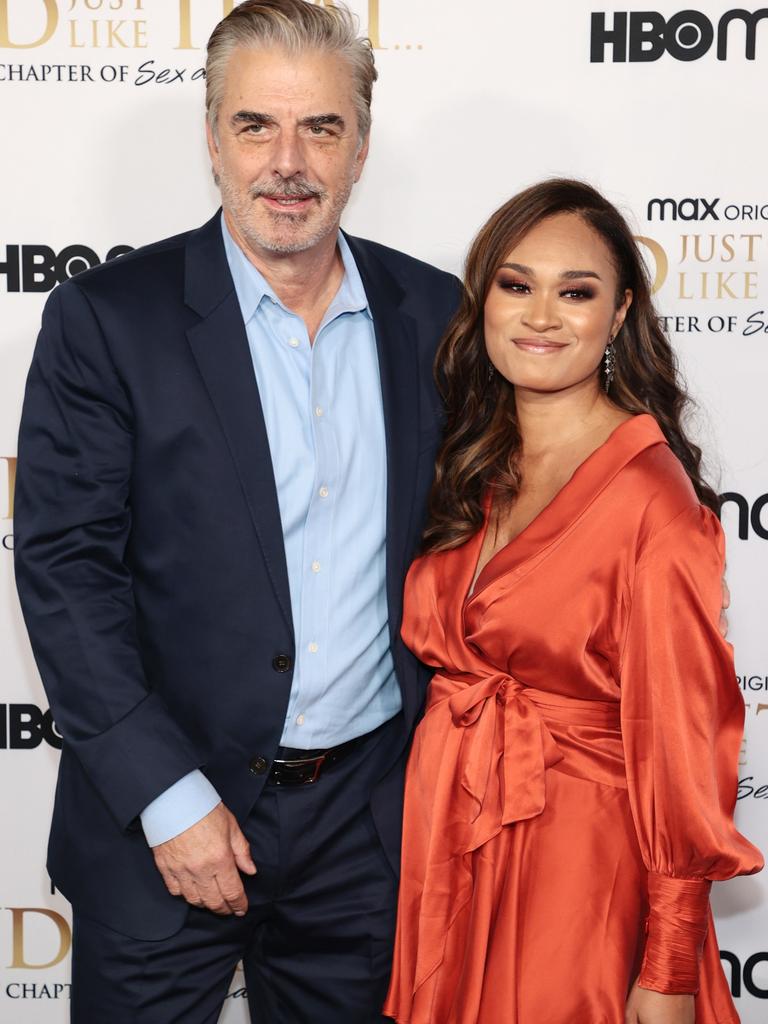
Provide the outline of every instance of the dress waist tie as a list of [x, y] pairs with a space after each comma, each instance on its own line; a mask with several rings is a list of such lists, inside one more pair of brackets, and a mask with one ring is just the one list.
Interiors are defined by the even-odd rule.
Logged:
[[498, 673], [479, 679], [470, 675], [442, 677], [447, 681], [462, 685], [448, 698], [453, 724], [466, 730], [462, 743], [461, 786], [472, 798], [475, 811], [471, 818], [466, 847], [456, 852], [467, 853], [476, 849], [500, 831], [501, 827], [539, 815], [545, 807], [545, 770], [560, 761], [563, 757], [535, 704], [526, 694], [526, 687], [509, 675]]
[[[442, 963], [448, 932], [473, 892], [472, 853], [501, 832], [503, 826], [538, 816], [545, 807], [545, 771], [563, 757], [523, 684], [503, 672], [482, 676], [469, 673], [438, 673], [431, 680], [427, 715], [420, 728], [428, 728], [429, 713], [447, 701], [453, 725], [461, 730], [458, 749], [451, 743], [452, 755], [434, 767], [435, 802], [432, 808], [432, 836], [420, 850], [404, 844], [404, 857], [414, 856], [410, 871], [421, 875], [420, 896], [414, 909], [416, 932], [413, 992], [420, 988]], [[404, 860], [403, 875], [410, 869]]]

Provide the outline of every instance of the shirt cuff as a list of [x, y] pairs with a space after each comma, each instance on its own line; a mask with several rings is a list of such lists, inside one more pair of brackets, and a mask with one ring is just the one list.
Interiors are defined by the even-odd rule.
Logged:
[[155, 847], [175, 837], [205, 817], [221, 800], [216, 790], [205, 776], [197, 769], [183, 777], [163, 792], [142, 811], [140, 817], [145, 836], [150, 847]]
[[667, 994], [697, 994], [699, 987], [699, 966], [709, 926], [709, 896], [711, 883], [704, 879], [682, 879], [649, 873], [649, 912], [645, 953], [638, 981], [640, 987]]

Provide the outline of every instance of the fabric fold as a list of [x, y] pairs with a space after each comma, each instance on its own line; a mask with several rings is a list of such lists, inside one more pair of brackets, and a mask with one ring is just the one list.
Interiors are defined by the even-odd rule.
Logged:
[[638, 983], [641, 987], [667, 994], [695, 994], [699, 989], [699, 966], [709, 925], [709, 897], [712, 883], [704, 879], [682, 879], [663, 876], [650, 871], [648, 879], [648, 894], [650, 909], [647, 924], [647, 941]]

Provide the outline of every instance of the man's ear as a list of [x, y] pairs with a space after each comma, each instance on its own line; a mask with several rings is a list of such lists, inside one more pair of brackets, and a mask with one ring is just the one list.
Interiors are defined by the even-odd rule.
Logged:
[[214, 178], [218, 184], [220, 158], [218, 142], [216, 134], [212, 128], [210, 123], [206, 117], [206, 138], [208, 150], [211, 161]]
[[355, 174], [354, 181], [358, 182], [362, 174], [363, 168], [369, 152], [370, 132], [368, 132], [361, 143], [356, 157]]

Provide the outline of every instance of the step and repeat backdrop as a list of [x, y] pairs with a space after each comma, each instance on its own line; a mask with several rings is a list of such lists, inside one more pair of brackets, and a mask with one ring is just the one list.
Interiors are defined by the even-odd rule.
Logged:
[[[491, 211], [516, 190], [547, 175], [582, 176], [607, 192], [631, 217], [654, 279], [659, 313], [673, 341], [698, 407], [694, 422], [724, 502], [737, 674], [746, 704], [746, 731], [740, 761], [738, 824], [764, 850], [768, 850], [768, 632], [765, 625], [768, 566], [768, 216], [766, 74], [768, 70], [768, 8], [710, 0], [686, 10], [681, 2], [560, 0], [518, 5], [504, 0], [353, 0], [351, 6], [374, 45], [380, 77], [375, 90], [372, 154], [343, 222], [348, 229], [459, 273], [470, 238]], [[0, 1023], [58, 1024], [68, 1019], [70, 915], [65, 899], [52, 891], [45, 870], [45, 847], [60, 743], [28, 646], [15, 595], [12, 565], [16, 437], [23, 387], [44, 301], [59, 281], [135, 247], [202, 223], [218, 205], [203, 142], [204, 45], [214, 24], [233, 7], [230, 0], [0, 0], [0, 677]], [[725, 970], [744, 1024], [768, 1023], [768, 875], [722, 883], [713, 897]], [[247, 1020], [242, 974], [238, 973], [221, 1020], [234, 1024]]]

